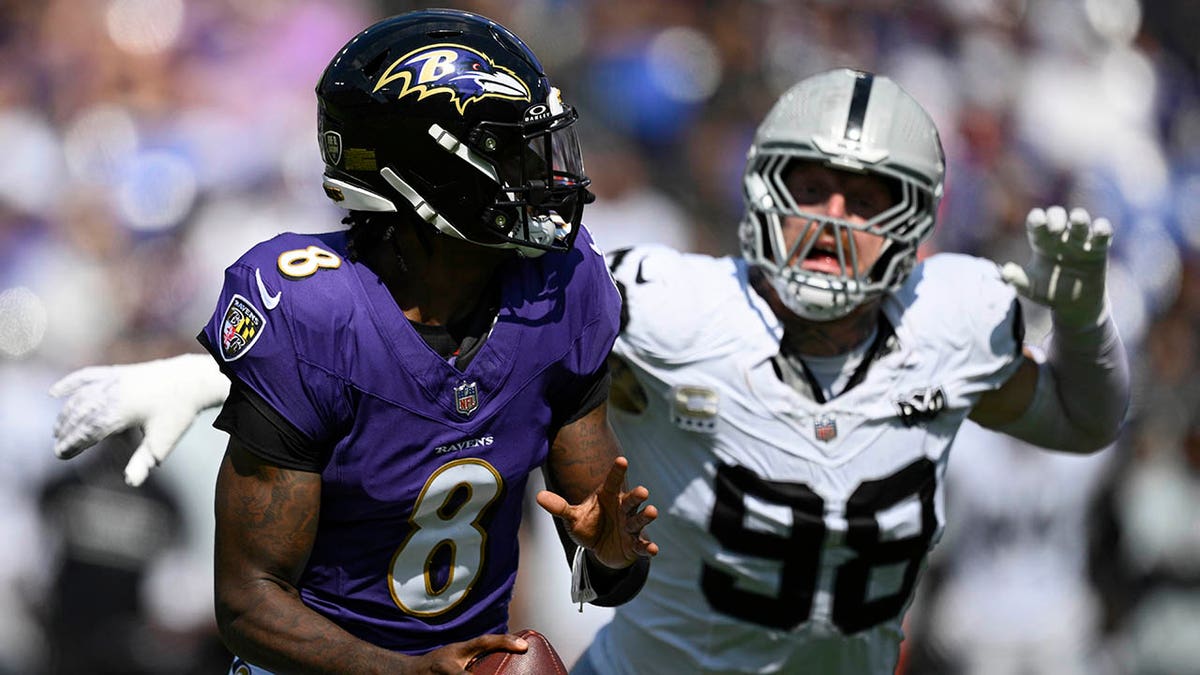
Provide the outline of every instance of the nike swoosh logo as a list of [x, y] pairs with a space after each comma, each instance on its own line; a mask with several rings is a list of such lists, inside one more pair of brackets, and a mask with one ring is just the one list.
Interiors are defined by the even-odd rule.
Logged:
[[272, 310], [278, 305], [281, 295], [281, 291], [275, 293], [272, 297], [269, 293], [261, 277], [260, 269], [256, 268], [256, 280], [259, 293], [266, 310]]

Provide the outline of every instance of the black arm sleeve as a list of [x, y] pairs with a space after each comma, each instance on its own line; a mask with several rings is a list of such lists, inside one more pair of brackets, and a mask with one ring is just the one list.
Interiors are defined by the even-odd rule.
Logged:
[[648, 578], [651, 561], [649, 557], [640, 557], [630, 566], [619, 570], [615, 570], [593, 562], [590, 557], [585, 556], [590, 582], [598, 597], [589, 603], [600, 607], [613, 607], [626, 603], [638, 594]]
[[[222, 372], [231, 380], [230, 393], [213, 424], [214, 427], [235, 437], [256, 456], [282, 468], [314, 472], [322, 472], [332, 450], [314, 442], [279, 413], [259, 395], [240, 381], [235, 375], [221, 366]], [[203, 330], [196, 338], [220, 366], [219, 352], [209, 341]]]
[[256, 393], [236, 379], [233, 378], [229, 395], [213, 424], [215, 428], [225, 431], [239, 440], [257, 457], [284, 468], [312, 472], [322, 472], [329, 457], [330, 449], [313, 442], [297, 429]]
[[562, 422], [556, 424], [556, 428], [562, 428], [582, 418], [607, 400], [611, 383], [611, 375], [607, 362], [592, 376], [592, 382], [587, 387], [580, 400], [575, 404], [569, 407], [565, 406], [558, 407], [558, 412], [570, 410], [574, 412], [564, 413], [564, 418]]

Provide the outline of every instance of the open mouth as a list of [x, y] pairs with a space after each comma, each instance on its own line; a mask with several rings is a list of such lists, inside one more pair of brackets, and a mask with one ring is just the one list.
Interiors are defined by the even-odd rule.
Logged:
[[838, 257], [836, 244], [830, 241], [816, 243], [801, 262], [801, 267], [806, 270], [815, 271], [835, 275], [841, 275], [842, 267]]

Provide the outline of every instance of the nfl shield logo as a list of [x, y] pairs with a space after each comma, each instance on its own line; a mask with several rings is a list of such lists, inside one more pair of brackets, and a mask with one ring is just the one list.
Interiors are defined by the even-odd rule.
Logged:
[[474, 412], [478, 407], [479, 402], [478, 391], [476, 382], [464, 382], [454, 388], [456, 407], [456, 411], [464, 416], [468, 416]]
[[837, 435], [837, 429], [836, 422], [832, 417], [826, 416], [821, 416], [814, 421], [814, 430], [816, 438], [824, 442], [828, 442], [834, 439]]

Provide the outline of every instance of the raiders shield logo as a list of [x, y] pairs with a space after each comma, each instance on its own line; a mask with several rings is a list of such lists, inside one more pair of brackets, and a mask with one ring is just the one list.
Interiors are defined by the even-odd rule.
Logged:
[[946, 397], [943, 389], [939, 386], [933, 386], [914, 390], [895, 402], [898, 414], [905, 426], [909, 427], [930, 422], [946, 407]]
[[460, 415], [468, 416], [478, 409], [479, 401], [478, 390], [476, 382], [463, 382], [454, 388], [456, 410]]
[[221, 353], [225, 361], [232, 361], [241, 357], [256, 341], [260, 335], [265, 324], [265, 320], [262, 314], [242, 296], [235, 294], [228, 305], [222, 322], [221, 339]]

